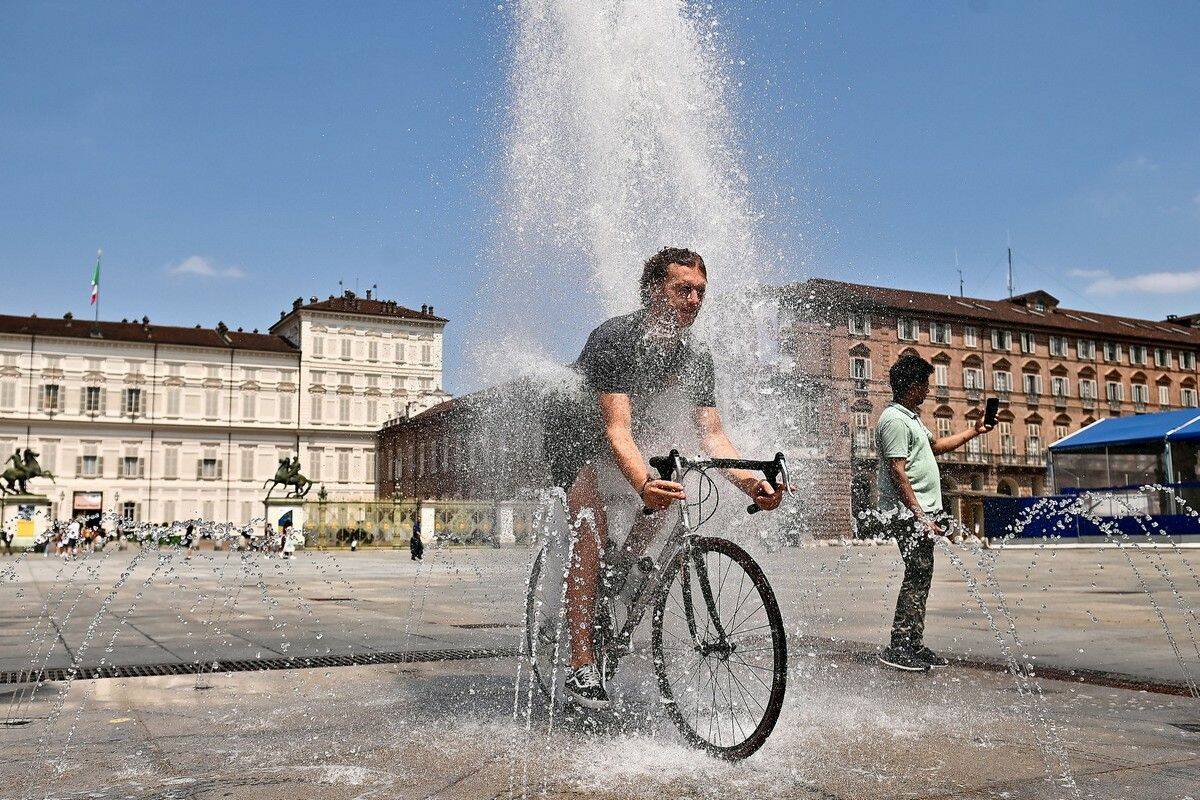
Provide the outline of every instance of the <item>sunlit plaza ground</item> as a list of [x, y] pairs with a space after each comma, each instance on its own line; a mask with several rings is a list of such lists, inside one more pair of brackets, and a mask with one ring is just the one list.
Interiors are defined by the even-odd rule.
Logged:
[[[28, 682], [3, 685], [8, 718], [24, 723], [4, 729], [3, 797], [641, 797], [1186, 797], [1200, 782], [1200, 713], [1188, 682], [1200, 669], [1194, 613], [1200, 593], [1190, 550], [989, 550], [939, 551], [927, 642], [962, 661], [942, 672], [916, 677], [881, 671], [870, 658], [885, 636], [901, 566], [893, 546], [815, 546], [756, 553], [778, 594], [791, 640], [785, 710], [766, 747], [742, 764], [719, 762], [686, 747], [659, 708], [647, 665], [629, 659], [619, 677], [619, 713], [601, 716], [549, 711], [529, 687], [516, 657], [529, 550], [429, 548], [424, 564], [411, 562], [406, 551], [303, 552], [295, 562], [237, 553], [126, 550], [69, 562], [29, 554], [0, 562], [16, 569], [0, 590], [0, 673], [38, 667], [191, 664], [185, 674], [48, 682], [32, 693]], [[1046, 676], [1027, 686], [1002, 669], [1001, 643]], [[389, 663], [325, 667], [319, 659], [347, 655]], [[312, 667], [249, 672], [255, 664], [286, 666]]]

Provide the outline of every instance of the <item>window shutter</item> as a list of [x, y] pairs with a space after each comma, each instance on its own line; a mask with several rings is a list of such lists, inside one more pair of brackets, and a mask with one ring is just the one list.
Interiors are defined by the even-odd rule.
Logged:
[[106, 411], [106, 406], [107, 392], [102, 386], [99, 393], [100, 397], [99, 408], [99, 414], [104, 414]]
[[196, 476], [197, 480], [202, 479], [203, 459], [198, 459], [196, 463]]
[[38, 410], [44, 410], [44, 403], [45, 389], [44, 385], [39, 385], [38, 389], [38, 393], [37, 406]]
[[138, 458], [138, 478], [145, 478], [145, 467], [144, 458]]
[[80, 392], [80, 406], [79, 413], [83, 415], [86, 411], [86, 407], [87, 387], [81, 387]]
[[216, 465], [216, 476], [219, 480], [223, 477], [223, 460], [217, 460]]
[[82, 456], [76, 456], [76, 466], [75, 471], [76, 477], [82, 477]]
[[97, 477], [103, 477], [104, 474], [103, 457], [98, 455], [97, 460]]

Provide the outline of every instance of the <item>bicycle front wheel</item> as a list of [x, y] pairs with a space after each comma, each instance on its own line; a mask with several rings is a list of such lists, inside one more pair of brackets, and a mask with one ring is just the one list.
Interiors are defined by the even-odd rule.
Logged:
[[667, 568], [672, 572], [655, 608], [652, 627], [653, 658], [661, 695], [667, 713], [688, 742], [720, 757], [735, 760], [746, 758], [762, 746], [778, 721], [786, 688], [786, 637], [776, 597], [760, 567], [742, 548], [722, 538], [704, 537], [694, 539]]

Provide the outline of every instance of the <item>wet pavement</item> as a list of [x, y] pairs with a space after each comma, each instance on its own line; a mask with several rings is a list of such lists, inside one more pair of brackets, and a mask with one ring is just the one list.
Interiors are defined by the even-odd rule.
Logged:
[[[973, 663], [1001, 660], [997, 631], [1018, 657], [1042, 671], [1116, 673], [1178, 694], [1042, 678], [1029, 693], [1008, 673], [959, 665], [925, 677], [883, 672], [869, 661], [874, 644], [884, 638], [900, 570], [894, 547], [819, 547], [756, 552], [779, 596], [791, 639], [789, 687], [781, 720], [764, 748], [742, 764], [721, 763], [686, 746], [661, 710], [646, 666], [631, 658], [618, 678], [619, 713], [601, 716], [547, 710], [514, 657], [436, 658], [437, 650], [492, 651], [516, 646], [528, 550], [432, 550], [423, 565], [394, 552], [304, 553], [295, 562], [234, 553], [112, 552], [65, 564], [33, 555], [0, 562], [0, 571], [14, 567], [0, 588], [0, 672], [66, 664], [204, 664], [202, 675], [82, 680], [0, 685], [8, 716], [30, 722], [0, 729], [0, 797], [223, 798], [793, 797], [1200, 798], [1200, 703], [1186, 692], [1191, 675], [1200, 671], [1196, 617], [1200, 588], [1187, 551], [991, 551], [939, 551], [927, 641]], [[227, 672], [236, 661], [272, 660], [279, 668], [313, 659], [401, 652], [431, 655], [419, 663]], [[1010, 620], [1022, 645], [1006, 637]]]

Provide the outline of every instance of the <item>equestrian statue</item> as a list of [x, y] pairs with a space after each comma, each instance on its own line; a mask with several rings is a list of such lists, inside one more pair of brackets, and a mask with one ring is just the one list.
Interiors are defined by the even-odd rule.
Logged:
[[0, 494], [13, 495], [24, 495], [29, 493], [27, 485], [29, 480], [39, 477], [44, 477], [54, 481], [54, 475], [49, 471], [42, 468], [36, 459], [40, 454], [28, 448], [24, 448], [24, 453], [18, 448], [9, 459], [10, 466], [0, 474]]
[[279, 459], [279, 465], [273, 479], [266, 480], [264, 487], [270, 486], [267, 495], [268, 500], [275, 488], [279, 486], [290, 487], [289, 491], [285, 494], [285, 498], [303, 498], [314, 483], [300, 472], [300, 464], [298, 456], [291, 458], [285, 456]]

